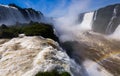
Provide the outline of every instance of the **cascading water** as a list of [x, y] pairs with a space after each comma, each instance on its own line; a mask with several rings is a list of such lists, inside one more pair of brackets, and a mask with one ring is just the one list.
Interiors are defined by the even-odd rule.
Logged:
[[106, 34], [110, 34], [112, 31], [111, 32], [113, 25], [113, 21], [116, 17], [117, 19], [117, 12], [118, 6], [115, 6], [114, 10], [113, 11], [113, 15], [110, 21], [107, 26], [106, 30]]
[[92, 24], [94, 13], [95, 12], [91, 12], [89, 13], [85, 13], [84, 18], [83, 16], [83, 21], [79, 24], [80, 28], [80, 29], [84, 31], [85, 30], [92, 30]]
[[93, 20], [95, 21], [97, 16], [97, 9], [94, 14], [94, 16]]
[[119, 39], [120, 41], [120, 23], [116, 29], [113, 34], [109, 35], [110, 38], [117, 39], [118, 40]]
[[9, 7], [5, 6], [7, 7], [0, 5], [0, 11], [1, 9], [0, 14], [0, 24], [13, 24], [17, 22], [24, 23], [25, 21], [24, 17], [23, 16], [18, 9], [14, 7], [11, 7], [7, 6]]
[[34, 20], [33, 19], [31, 16], [29, 11], [27, 10], [25, 10], [27, 13], [30, 20]]
[[[29, 9], [23, 9], [21, 10], [16, 7], [4, 5], [0, 5], [0, 25], [4, 24], [9, 25], [16, 24], [17, 22], [20, 23], [27, 23], [31, 21], [38, 22], [42, 21], [41, 20], [42, 14], [39, 13], [39, 12]], [[25, 13], [22, 13], [23, 12]]]

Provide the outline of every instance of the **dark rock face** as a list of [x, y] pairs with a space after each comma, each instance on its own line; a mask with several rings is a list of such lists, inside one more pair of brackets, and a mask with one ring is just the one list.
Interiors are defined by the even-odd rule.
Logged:
[[78, 21], [80, 24], [83, 20], [84, 14], [86, 13], [81, 13], [78, 18]]
[[116, 5], [112, 5], [96, 10], [98, 11], [94, 14], [96, 14], [96, 18], [93, 22], [93, 26], [92, 24], [93, 28], [92, 26], [93, 30], [93, 31], [105, 34], [110, 34], [114, 32], [117, 27], [120, 23], [120, 4], [114, 4]]

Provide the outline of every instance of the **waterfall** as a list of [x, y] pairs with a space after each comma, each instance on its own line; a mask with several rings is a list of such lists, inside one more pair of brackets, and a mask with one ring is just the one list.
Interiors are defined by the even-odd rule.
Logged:
[[115, 39], [120, 40], [120, 23], [116, 29], [113, 34], [109, 35], [109, 37]]
[[16, 24], [17, 22], [22, 23], [27, 23], [31, 21], [31, 20], [36, 22], [40, 22], [41, 18], [40, 16], [42, 16], [40, 13], [34, 10], [29, 9], [31, 10], [27, 9], [22, 9], [22, 10], [17, 8], [17, 7], [10, 6], [4, 5], [0, 5], [0, 25], [4, 24], [9, 25]]
[[90, 13], [85, 13], [83, 20], [80, 25], [81, 30], [92, 30], [92, 24], [94, 13], [95, 12], [88, 12]]
[[97, 17], [97, 11], [96, 9], [93, 20], [95, 21]]
[[27, 12], [29, 19], [33, 21], [33, 17], [32, 19], [30, 12], [28, 10], [24, 10]]
[[106, 29], [106, 33], [109, 34], [113, 31], [111, 31], [113, 26], [113, 20], [118, 17], [116, 16], [117, 14], [117, 10], [118, 6], [115, 6], [114, 10], [113, 11], [113, 15], [109, 23], [108, 24], [107, 28]]
[[0, 24], [9, 24], [7, 25], [11, 24], [15, 24], [17, 22], [24, 23], [25, 21], [24, 17], [23, 16], [20, 11], [16, 8], [14, 7], [10, 7], [0, 6]]
[[32, 21], [38, 21], [36, 15], [34, 11], [30, 10], [29, 13], [30, 11], [30, 16], [32, 17]]

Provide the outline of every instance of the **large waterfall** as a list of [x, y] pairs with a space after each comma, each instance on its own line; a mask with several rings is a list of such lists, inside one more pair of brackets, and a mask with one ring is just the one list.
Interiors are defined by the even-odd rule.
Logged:
[[82, 31], [83, 30], [92, 30], [92, 24], [94, 13], [95, 12], [91, 12], [89, 13], [85, 13], [82, 21], [79, 25]]
[[112, 32], [113, 31], [111, 31], [114, 26], [113, 24], [115, 19], [117, 18], [117, 15], [118, 11], [117, 13], [118, 9], [119, 6], [115, 6], [113, 13], [113, 15], [111, 19], [108, 24], [107, 28], [106, 29], [106, 33], [108, 34]]
[[40, 22], [42, 17], [44, 16], [39, 12], [36, 11], [32, 9], [21, 9], [23, 8], [20, 9], [16, 7], [12, 6], [2, 5], [0, 5], [0, 25], [3, 24], [10, 25], [18, 23], [27, 23], [31, 21], [38, 22]]

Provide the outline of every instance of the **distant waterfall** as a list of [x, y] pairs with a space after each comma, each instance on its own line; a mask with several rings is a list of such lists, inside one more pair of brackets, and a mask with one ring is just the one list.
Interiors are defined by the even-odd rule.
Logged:
[[41, 18], [42, 15], [37, 11], [36, 11], [32, 9], [21, 9], [23, 8], [20, 9], [16, 7], [8, 6], [4, 5], [0, 5], [0, 25], [4, 24], [9, 25], [16, 24], [17, 22], [20, 23], [27, 23], [31, 21], [38, 22], [40, 22]]
[[97, 16], [97, 9], [94, 14], [94, 16], [93, 20], [95, 21]]
[[94, 13], [95, 12], [88, 12], [90, 13], [85, 13], [84, 18], [83, 16], [83, 21], [81, 22], [80, 27], [82, 30], [92, 30], [92, 24]]
[[111, 38], [115, 39], [120, 40], [120, 23], [116, 29], [113, 34], [109, 35]]
[[118, 6], [115, 6], [113, 13], [113, 15], [109, 23], [108, 24], [107, 28], [106, 29], [106, 33], [109, 34], [113, 31], [110, 30], [112, 30], [113, 24], [114, 19], [118, 17], [116, 16], [117, 14], [117, 10]]
[[27, 10], [25, 10], [27, 13], [30, 20], [34, 20], [33, 19], [31, 16], [30, 12]]
[[23, 16], [18, 9], [14, 7], [11, 7], [7, 6], [9, 7], [5, 6], [1, 6], [0, 4], [0, 24], [14, 24], [16, 22], [22, 22], [22, 24], [25, 20]]

